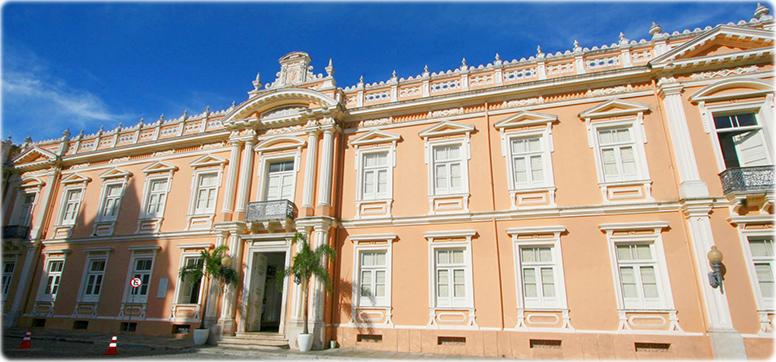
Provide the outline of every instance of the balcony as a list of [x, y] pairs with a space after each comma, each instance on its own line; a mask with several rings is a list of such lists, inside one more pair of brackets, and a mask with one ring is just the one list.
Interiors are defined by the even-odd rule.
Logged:
[[297, 208], [294, 203], [288, 200], [274, 200], [270, 201], [249, 202], [246, 220], [249, 224], [251, 230], [255, 232], [262, 231], [273, 231], [279, 229], [289, 231], [293, 229], [293, 221], [297, 215]]
[[774, 166], [757, 166], [755, 167], [730, 168], [720, 173], [720, 177], [725, 195], [736, 194], [755, 194], [766, 193], [773, 189], [774, 183]]
[[2, 233], [3, 239], [25, 239], [29, 236], [30, 227], [21, 225], [9, 225], [3, 226]]

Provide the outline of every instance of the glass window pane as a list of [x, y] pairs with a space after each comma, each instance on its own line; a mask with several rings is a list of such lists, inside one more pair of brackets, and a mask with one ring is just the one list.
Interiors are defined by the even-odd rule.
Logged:
[[384, 266], [385, 264], [386, 253], [384, 252], [379, 252], [375, 253], [375, 265], [380, 266]]
[[739, 114], [735, 116], [737, 120], [737, 123], [739, 127], [755, 126], [757, 125], [757, 121], [754, 113], [745, 113], [743, 114]]
[[615, 150], [613, 149], [602, 149], [602, 160], [604, 172], [605, 175], [617, 175], [618, 173], [616, 161]]
[[525, 183], [527, 182], [526, 159], [523, 157], [517, 157], [513, 159], [514, 174], [514, 178], [516, 183]]
[[452, 252], [451, 250], [452, 258], [452, 263], [457, 264], [463, 264], [464, 262], [464, 254], [463, 250], [453, 250]]
[[643, 245], [635, 245], [636, 253], [638, 259], [641, 260], [651, 260], [652, 258], [650, 245], [645, 245], [641, 244]]
[[452, 163], [454, 164], [450, 164], [450, 184], [452, 188], [459, 188], [461, 185], [461, 167], [460, 163]]
[[537, 152], [541, 151], [541, 142], [539, 137], [529, 138], [529, 147], [528, 147], [530, 152]]
[[531, 170], [532, 180], [535, 182], [539, 182], [543, 181], [543, 164], [541, 156], [534, 156], [530, 158], [531, 162]]
[[465, 297], [465, 283], [464, 270], [460, 269], [456, 269], [454, 272], [454, 297]]
[[525, 144], [524, 139], [513, 139], [511, 143], [512, 151], [513, 154], [525, 153], [526, 152], [526, 148]]
[[440, 264], [449, 264], [449, 252], [446, 250], [438, 250], [437, 253], [437, 263]]
[[749, 239], [751, 253], [753, 257], [768, 257], [773, 256], [773, 239]]
[[522, 257], [522, 261], [525, 262], [532, 262], [536, 261], [535, 256], [535, 249], [529, 248], [523, 248], [521, 249]]
[[540, 248], [538, 249], [539, 253], [539, 261], [544, 262], [552, 262], [552, 257], [551, 248], [543, 247], [545, 248]]
[[617, 259], [620, 260], [626, 261], [627, 260], [632, 260], [630, 248], [631, 250], [631, 245], [627, 244], [620, 244], [616, 246], [616, 251]]

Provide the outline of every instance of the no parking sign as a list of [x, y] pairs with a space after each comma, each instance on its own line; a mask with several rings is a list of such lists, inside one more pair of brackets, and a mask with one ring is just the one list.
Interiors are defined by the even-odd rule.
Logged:
[[140, 278], [136, 277], [135, 277], [130, 280], [130, 284], [133, 288], [137, 288], [141, 286], [142, 285], [142, 281]]

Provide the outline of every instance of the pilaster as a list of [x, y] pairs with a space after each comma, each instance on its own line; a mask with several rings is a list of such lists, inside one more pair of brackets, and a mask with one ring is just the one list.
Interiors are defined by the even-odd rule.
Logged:
[[[308, 124], [307, 133], [308, 137], [307, 146], [307, 153], [304, 178], [302, 207], [308, 210], [313, 207], [314, 197], [314, 185], [316, 173], [318, 138], [319, 131], [315, 126], [315, 124]], [[309, 215], [307, 212], [304, 213]]]
[[[236, 331], [235, 313], [236, 311], [238, 283], [234, 283], [227, 286], [223, 295], [221, 313], [218, 323], [222, 335], [233, 335]], [[223, 230], [228, 230], [229, 234], [228, 239], [230, 254], [233, 261], [233, 267], [237, 273], [237, 280], [240, 280], [242, 271], [242, 258], [243, 246], [239, 231], [245, 226], [241, 223], [232, 223], [223, 227]]]
[[235, 208], [236, 215], [232, 219], [240, 220], [244, 220], [246, 212], [246, 208], [249, 197], [250, 183], [252, 174], [254, 153], [253, 147], [256, 141], [256, 132], [253, 130], [248, 130], [245, 135], [241, 138], [245, 144], [243, 151], [242, 162], [240, 165], [240, 170], [237, 193], [236, 210]]
[[338, 127], [332, 118], [325, 118], [322, 122], [323, 141], [322, 146], [322, 153], [320, 169], [318, 181], [318, 201], [317, 205], [324, 213], [324, 215], [328, 215], [328, 209], [331, 205], [332, 185], [332, 177], [334, 137], [334, 133], [338, 131]]
[[240, 153], [243, 141], [233, 137], [230, 141], [230, 148], [229, 171], [227, 175], [224, 194], [222, 212], [222, 221], [231, 221], [232, 217], [232, 213], [234, 210], [234, 204], [235, 200], [234, 196], [235, 186], [238, 174]]

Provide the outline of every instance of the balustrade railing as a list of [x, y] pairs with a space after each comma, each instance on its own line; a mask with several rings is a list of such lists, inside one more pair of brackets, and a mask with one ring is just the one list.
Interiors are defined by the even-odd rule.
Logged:
[[774, 185], [774, 166], [757, 166], [753, 167], [730, 168], [719, 174], [723, 187], [723, 191], [726, 195], [732, 193], [746, 193], [767, 192], [773, 189]]
[[295, 219], [297, 215], [297, 208], [294, 203], [288, 200], [274, 200], [270, 201], [249, 202], [246, 221], [251, 222], [258, 222], [274, 220]]

